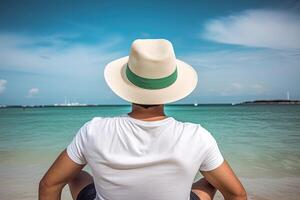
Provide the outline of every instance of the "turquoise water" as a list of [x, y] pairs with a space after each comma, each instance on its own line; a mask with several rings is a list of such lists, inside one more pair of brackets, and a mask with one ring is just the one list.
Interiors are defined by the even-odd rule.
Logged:
[[[277, 178], [300, 177], [300, 106], [294, 105], [261, 105], [241, 106], [201, 105], [197, 107], [191, 106], [165, 106], [165, 113], [178, 120], [199, 123], [214, 135], [224, 156], [238, 175], [243, 178]], [[17, 184], [21, 189], [23, 182], [39, 179], [59, 152], [63, 150], [83, 123], [97, 116], [113, 116], [131, 112], [131, 106], [103, 106], [101, 107], [74, 107], [28, 108], [24, 110], [20, 108], [14, 108], [0, 109], [0, 185]], [[28, 195], [28, 199], [34, 198], [33, 190]], [[7, 194], [7, 198], [12, 197]]]

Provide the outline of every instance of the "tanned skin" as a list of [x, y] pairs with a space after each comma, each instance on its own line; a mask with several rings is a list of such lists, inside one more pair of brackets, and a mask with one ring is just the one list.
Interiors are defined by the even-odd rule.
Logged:
[[[62, 189], [68, 184], [72, 195], [72, 199], [76, 200], [78, 193], [87, 185], [93, 182], [92, 176], [82, 170], [86, 165], [80, 165], [72, 161], [68, 156], [65, 149], [58, 157], [43, 177], [39, 184], [39, 200], [60, 200], [61, 198]], [[201, 171], [203, 178], [193, 184], [192, 191], [202, 200], [212, 200], [217, 190], [221, 192], [225, 200], [247, 200], [246, 192], [243, 186], [229, 165], [226, 160], [219, 166], [219, 167], [211, 171]], [[129, 116], [140, 120], [149, 121], [161, 120], [167, 117], [164, 112], [164, 104], [156, 105], [141, 105], [132, 103], [132, 111], [128, 114]]]

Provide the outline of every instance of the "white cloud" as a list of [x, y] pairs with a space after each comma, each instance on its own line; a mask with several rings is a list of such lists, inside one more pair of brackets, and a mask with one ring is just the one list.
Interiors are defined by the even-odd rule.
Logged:
[[266, 89], [263, 85], [259, 84], [255, 83], [257, 84], [254, 84], [250, 85], [250, 89], [251, 89], [255, 92], [259, 94], [260, 94], [264, 92], [265, 92]]
[[187, 54], [182, 58], [187, 61], [193, 65], [201, 68], [201, 67], [209, 69], [232, 68], [251, 68], [258, 67], [261, 69], [268, 67], [282, 66], [287, 68], [290, 66], [299, 66], [300, 58], [300, 50], [284, 50], [262, 49], [256, 49], [252, 50], [246, 49], [238, 49], [236, 50], [232, 49], [230, 50], [222, 50], [210, 52], [196, 52]]
[[285, 94], [287, 90], [292, 91], [300, 99], [300, 90], [298, 86], [300, 83], [299, 75], [300, 71], [299, 65], [300, 61], [300, 55], [299, 51], [293, 50], [256, 49], [233, 48], [229, 50], [225, 50], [206, 52], [192, 52], [180, 57], [180, 58], [193, 66], [198, 71], [199, 79], [199, 86], [196, 92], [198, 95], [217, 96], [233, 96], [250, 95], [259, 96], [259, 98], [264, 98], [268, 95], [279, 96], [277, 95]]
[[39, 88], [31, 88], [28, 92], [28, 93], [27, 97], [30, 98], [35, 97], [39, 92]]
[[207, 39], [218, 42], [228, 44], [233, 44], [254, 47], [262, 47], [278, 49], [300, 49], [300, 17], [299, 13], [276, 10], [246, 10], [246, 11], [228, 16], [211, 20], [205, 24], [204, 32], [202, 36]]
[[[103, 69], [107, 63], [128, 53], [122, 51], [123, 38], [117, 35], [110, 36], [104, 39], [99, 37], [98, 42], [87, 42], [82, 35], [76, 35], [60, 34], [45, 36], [11, 33], [5, 33], [0, 31], [0, 71], [14, 76], [17, 81], [19, 78], [26, 81], [24, 82], [16, 81], [12, 83], [10, 97], [14, 100], [7, 100], [9, 105], [13, 102], [18, 102], [23, 101], [24, 96], [28, 98], [32, 98], [39, 94], [36, 90], [22, 94], [22, 88], [26, 87], [30, 89], [32, 85], [38, 85], [43, 91], [46, 87], [48, 97], [42, 101], [54, 103], [58, 101], [62, 101], [65, 95], [71, 98], [89, 102], [88, 97], [92, 96], [95, 102], [101, 98], [101, 91], [105, 92], [110, 89], [105, 85], [103, 74]], [[6, 99], [1, 100], [3, 103]]]
[[232, 82], [231, 87], [236, 90], [241, 90], [243, 87], [243, 85], [239, 83], [233, 83]]
[[0, 94], [4, 92], [6, 88], [7, 80], [1, 79], [0, 80]]
[[7, 70], [43, 73], [64, 74], [78, 75], [80, 76], [90, 74], [95, 74], [95, 71], [104, 66], [108, 62], [122, 55], [120, 52], [114, 49], [121, 42], [122, 38], [116, 37], [111, 38], [107, 41], [93, 44], [84, 44], [77, 42], [70, 42], [69, 40], [78, 37], [75, 35], [54, 35], [45, 37], [39, 36], [29, 36], [14, 34], [6, 34], [0, 33], [0, 44], [1, 42], [0, 51], [0, 69]]
[[222, 90], [218, 92], [223, 96], [227, 96], [242, 95], [258, 95], [263, 94], [266, 90], [266, 88], [262, 85], [257, 83], [251, 84], [246, 84], [235, 82], [234, 82], [230, 84], [225, 86], [225, 87], [220, 89]]

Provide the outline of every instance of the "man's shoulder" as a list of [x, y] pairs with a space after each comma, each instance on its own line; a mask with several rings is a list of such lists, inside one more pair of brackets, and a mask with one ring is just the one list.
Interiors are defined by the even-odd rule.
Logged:
[[89, 126], [93, 126], [102, 124], [102, 125], [109, 122], [114, 121], [115, 121], [122, 118], [124, 116], [122, 115], [118, 116], [98, 116], [94, 117], [86, 123], [90, 124], [89, 125]]
[[183, 126], [185, 128], [190, 129], [194, 129], [198, 130], [204, 127], [201, 126], [201, 124], [188, 121], [184, 121], [176, 120], [177, 124]]
[[99, 135], [99, 133], [102, 133], [108, 131], [108, 132], [115, 127], [112, 125], [117, 123], [113, 123], [111, 122], [115, 119], [117, 119], [117, 117], [108, 117], [96, 116], [98, 117], [94, 117], [87, 121], [85, 123], [82, 127], [81, 129], [84, 129], [86, 133], [85, 132], [86, 136], [93, 137], [97, 135]]
[[209, 138], [213, 137], [209, 130], [204, 127], [199, 123], [190, 122], [186, 121], [179, 121], [179, 123], [181, 123], [185, 128], [194, 130], [195, 134], [199, 134], [203, 139], [203, 137], [205, 138]]
[[[183, 127], [185, 129], [191, 129], [195, 130], [200, 133], [206, 134], [210, 134], [208, 130], [201, 125], [200, 123], [196, 123], [188, 121], [183, 121], [176, 119], [173, 116], [172, 118], [174, 119], [169, 121], [172, 122], [176, 122], [169, 125], [179, 126]], [[124, 119], [125, 116], [126, 118], [126, 115], [118, 115], [116, 116], [98, 116], [94, 117], [89, 121], [87, 122], [88, 124], [93, 126], [98, 125], [102, 125], [111, 122], [113, 122]]]

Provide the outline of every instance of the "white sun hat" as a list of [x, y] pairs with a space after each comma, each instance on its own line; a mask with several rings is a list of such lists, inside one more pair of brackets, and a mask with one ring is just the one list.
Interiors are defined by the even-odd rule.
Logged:
[[168, 40], [162, 39], [137, 39], [132, 43], [130, 55], [113, 61], [107, 64], [104, 70], [104, 77], [108, 85], [114, 93], [123, 99], [131, 103], [152, 105], [157, 104], [164, 104], [177, 101], [189, 95], [196, 87], [198, 80], [197, 72], [188, 64], [180, 60], [176, 59], [172, 44]]

